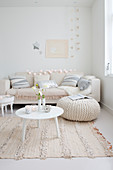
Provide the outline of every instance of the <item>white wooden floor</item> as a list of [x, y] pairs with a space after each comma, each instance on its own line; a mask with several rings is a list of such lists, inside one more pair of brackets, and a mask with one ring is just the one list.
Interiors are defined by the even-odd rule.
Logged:
[[[0, 159], [0, 170], [10, 170], [8, 169], [15, 170], [37, 170], [76, 170], [113, 170], [113, 158], [96, 158], [92, 159], [88, 158], [75, 158], [70, 160], [68, 159], [49, 159], [43, 160], [33, 159], [14, 161], [16, 160], [12, 160], [6, 159], [8, 160]], [[103, 109], [101, 109], [101, 112], [99, 118], [97, 119], [95, 123], [97, 128], [99, 128], [99, 129], [108, 140], [113, 144], [113, 115], [109, 113]], [[11, 116], [10, 111], [8, 111], [8, 113], [4, 116]], [[0, 117], [1, 115], [1, 110], [0, 112]], [[17, 108], [16, 106], [15, 111]]]

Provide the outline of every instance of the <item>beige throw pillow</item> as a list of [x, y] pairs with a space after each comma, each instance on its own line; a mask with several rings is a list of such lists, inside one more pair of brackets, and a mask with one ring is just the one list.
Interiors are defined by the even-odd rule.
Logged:
[[15, 75], [20, 76], [25, 76], [27, 80], [29, 83], [30, 87], [32, 87], [34, 83], [33, 80], [34, 82], [33, 78], [34, 79], [32, 74], [28, 74], [27, 72], [16, 72]]
[[34, 86], [36, 86], [37, 82], [41, 81], [48, 80], [50, 79], [50, 75], [48, 74], [44, 74], [46, 75], [35, 75], [34, 78]]
[[51, 76], [51, 80], [55, 80], [55, 81], [59, 87], [60, 83], [61, 84], [65, 76], [65, 73], [52, 73]]

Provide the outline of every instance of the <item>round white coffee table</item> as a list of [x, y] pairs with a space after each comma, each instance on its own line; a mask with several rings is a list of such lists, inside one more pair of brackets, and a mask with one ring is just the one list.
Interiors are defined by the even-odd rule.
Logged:
[[0, 95], [0, 105], [2, 112], [2, 116], [4, 116], [4, 106], [5, 108], [6, 113], [7, 111], [7, 106], [10, 105], [11, 111], [12, 114], [13, 112], [13, 106], [14, 100], [14, 96], [6, 95]]
[[40, 124], [39, 120], [48, 119], [54, 118], [55, 119], [57, 134], [59, 138], [60, 136], [60, 132], [59, 128], [58, 121], [57, 117], [63, 114], [64, 110], [62, 108], [54, 106], [51, 106], [51, 108], [50, 112], [46, 113], [47, 112], [43, 112], [36, 110], [38, 111], [33, 111], [29, 114], [28, 115], [25, 111], [25, 108], [22, 108], [18, 110], [15, 112], [16, 116], [23, 118], [23, 124], [22, 137], [22, 141], [24, 141], [25, 137], [26, 126], [25, 122], [26, 124], [26, 119], [36, 120], [38, 121], [37, 124], [39, 128], [39, 122]]

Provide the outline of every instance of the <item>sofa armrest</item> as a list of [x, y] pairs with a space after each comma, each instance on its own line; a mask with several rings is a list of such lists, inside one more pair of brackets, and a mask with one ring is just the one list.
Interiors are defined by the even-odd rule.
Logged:
[[7, 90], [10, 89], [10, 80], [6, 79], [2, 79], [1, 81], [0, 79], [0, 95], [2, 95], [6, 94]]
[[92, 89], [92, 93], [88, 96], [90, 96], [94, 98], [99, 102], [100, 102], [100, 79], [96, 78], [95, 78], [91, 80]]

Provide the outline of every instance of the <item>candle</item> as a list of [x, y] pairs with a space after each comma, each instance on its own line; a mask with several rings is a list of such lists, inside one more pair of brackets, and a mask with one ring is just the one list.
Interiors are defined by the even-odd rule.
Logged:
[[0, 100], [3, 99], [3, 96], [0, 96]]

